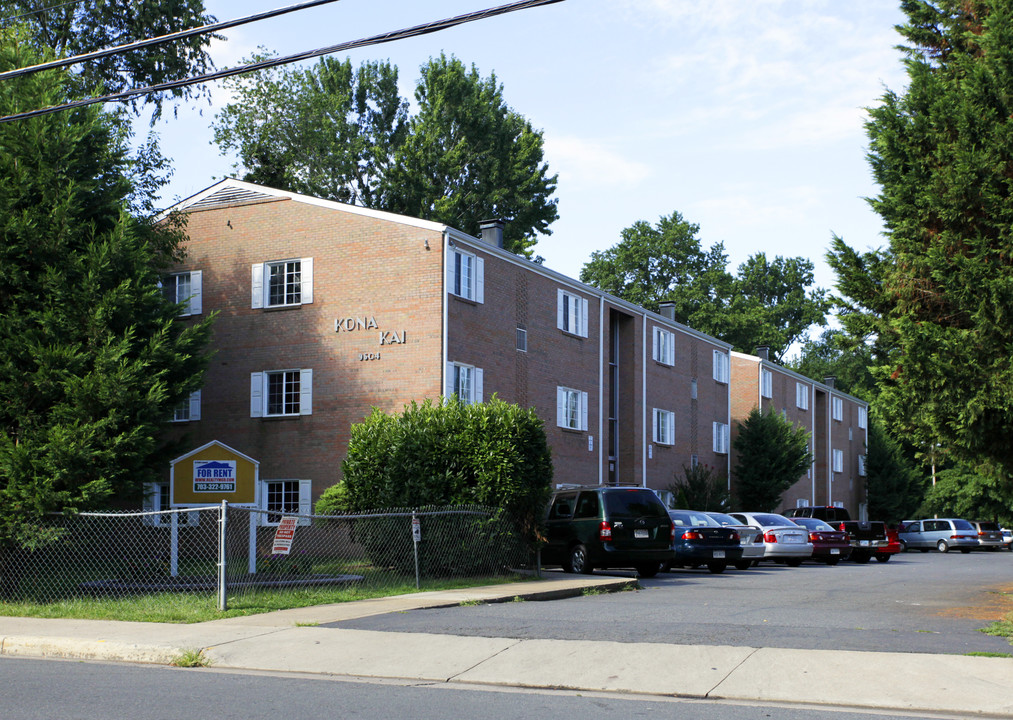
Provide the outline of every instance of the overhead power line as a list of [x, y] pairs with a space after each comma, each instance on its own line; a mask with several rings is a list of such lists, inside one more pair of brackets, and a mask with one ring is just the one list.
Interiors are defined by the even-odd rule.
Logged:
[[83, 0], [71, 0], [57, 5], [39, 8], [34, 10], [27, 11], [18, 15], [0, 19], [0, 22], [4, 22], [4, 23], [33, 15], [40, 15], [49, 11], [72, 5], [79, 4]]
[[90, 98], [11, 115], [0, 117], [0, 122], [10, 122], [103, 102], [123, 101], [138, 95], [164, 91], [248, 73], [338, 52], [430, 34], [470, 22], [497, 16], [520, 10], [558, 3], [564, 0], [522, 0], [513, 3], [374, 36], [314, 50], [244, 65], [212, 73], [154, 85], [126, 90], [114, 94]]
[[149, 38], [131, 43], [75, 56], [60, 59], [0, 73], [0, 80], [24, 75], [48, 69], [58, 68], [103, 58], [151, 46], [238, 26], [321, 5], [337, 2], [340, 0], [311, 0], [307, 2], [236, 19], [189, 29], [153, 38]]

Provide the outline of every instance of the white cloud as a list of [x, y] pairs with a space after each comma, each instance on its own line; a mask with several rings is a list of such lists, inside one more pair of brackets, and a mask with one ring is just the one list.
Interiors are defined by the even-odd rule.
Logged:
[[591, 184], [598, 187], [619, 186], [627, 187], [641, 183], [651, 175], [651, 169], [648, 164], [631, 159], [620, 150], [614, 149], [604, 142], [568, 136], [550, 135], [545, 138], [545, 153], [549, 166], [560, 175], [560, 184], [566, 184], [570, 190]]

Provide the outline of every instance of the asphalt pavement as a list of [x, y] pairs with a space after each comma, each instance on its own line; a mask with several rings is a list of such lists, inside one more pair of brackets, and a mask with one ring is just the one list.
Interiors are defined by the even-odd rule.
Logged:
[[870, 652], [714, 645], [484, 637], [346, 629], [340, 622], [375, 615], [473, 603], [555, 599], [595, 592], [616, 592], [636, 585], [636, 579], [598, 575], [556, 577], [514, 584], [413, 594], [349, 603], [316, 606], [186, 625], [106, 621], [0, 617], [0, 655], [170, 664], [185, 653], [201, 650], [214, 667], [235, 669], [517, 687], [548, 688], [807, 705], [1007, 718], [1013, 716], [1013, 658], [919, 653]]

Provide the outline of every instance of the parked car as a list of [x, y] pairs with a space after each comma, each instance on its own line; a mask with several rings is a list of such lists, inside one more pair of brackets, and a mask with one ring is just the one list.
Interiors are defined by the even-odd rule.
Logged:
[[976, 530], [979, 547], [983, 549], [994, 550], [1002, 549], [1006, 546], [998, 523], [992, 522], [981, 522], [973, 521], [969, 524]]
[[885, 522], [879, 521], [850, 520], [850, 512], [846, 508], [834, 506], [803, 506], [789, 509], [783, 514], [793, 520], [798, 517], [817, 518], [823, 520], [836, 529], [848, 533], [852, 550], [850, 558], [857, 563], [865, 563], [878, 554], [879, 548], [888, 546], [888, 540]]
[[1004, 547], [1008, 550], [1013, 550], [1013, 530], [1006, 528], [1001, 528], [1001, 532], [1003, 537]]
[[785, 517], [774, 513], [734, 512], [729, 514], [743, 524], [759, 526], [763, 531], [764, 545], [764, 560], [782, 561], [795, 568], [812, 555], [813, 545], [808, 541], [808, 531]]
[[836, 529], [826, 522], [812, 517], [796, 517], [790, 519], [795, 523], [807, 529], [809, 541], [813, 546], [812, 559], [830, 565], [835, 565], [842, 560], [847, 559], [852, 551], [849, 533]]
[[675, 560], [670, 563], [670, 567], [697, 567], [705, 564], [711, 573], [720, 574], [725, 570], [728, 564], [742, 561], [742, 548], [740, 544], [740, 536], [737, 530], [723, 526], [704, 512], [684, 510], [669, 510], [669, 515], [674, 525], [674, 536]]
[[739, 534], [742, 551], [742, 556], [740, 560], [734, 562], [734, 566], [740, 570], [745, 570], [763, 558], [765, 549], [762, 529], [754, 525], [745, 525], [739, 520], [725, 513], [713, 512], [706, 513], [721, 525], [727, 527], [735, 529]]
[[887, 544], [876, 548], [874, 556], [878, 562], [888, 562], [892, 556], [903, 551], [904, 547], [899, 540], [899, 535], [897, 530], [889, 528], [886, 529], [887, 539]]
[[967, 520], [951, 518], [943, 519], [927, 519], [905, 522], [899, 533], [899, 541], [908, 549], [917, 549], [925, 553], [934, 548], [940, 552], [945, 553], [952, 549], [958, 549], [965, 554], [978, 547], [977, 531]]
[[559, 564], [566, 572], [591, 573], [596, 568], [634, 568], [641, 576], [652, 577], [665, 565], [675, 560], [674, 542], [674, 526], [666, 508], [652, 490], [639, 487], [593, 486], [586, 488], [572, 488], [555, 491], [550, 501], [545, 522], [547, 541], [541, 552], [542, 563], [548, 565]]

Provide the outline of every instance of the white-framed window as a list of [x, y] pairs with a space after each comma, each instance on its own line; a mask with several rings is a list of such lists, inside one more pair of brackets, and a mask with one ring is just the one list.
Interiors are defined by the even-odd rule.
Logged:
[[796, 404], [799, 409], [807, 410], [809, 406], [809, 387], [803, 383], [796, 383]]
[[796, 498], [796, 507], [800, 508], [801, 507], [806, 507], [810, 505], [808, 499], [803, 497], [804, 498]]
[[190, 394], [189, 398], [174, 408], [172, 422], [187, 422], [200, 420], [201, 412], [201, 391], [197, 390]]
[[691, 378], [691, 400], [698, 400], [698, 382], [696, 378]]
[[866, 430], [868, 423], [868, 419], [867, 408], [863, 406], [858, 406], [858, 427]]
[[557, 390], [557, 425], [563, 428], [584, 431], [588, 430], [588, 394], [578, 390], [559, 386]]
[[729, 357], [727, 353], [717, 350], [713, 350], [713, 376], [714, 380], [720, 383], [728, 384], [730, 379], [730, 372]]
[[729, 450], [729, 424], [714, 421], [712, 424], [713, 444], [713, 452], [717, 454], [728, 454]]
[[183, 305], [180, 316], [198, 315], [202, 313], [202, 270], [169, 274], [161, 280], [161, 288], [165, 297], [171, 302]]
[[312, 414], [312, 369], [290, 369], [251, 373], [251, 417], [276, 417], [306, 415]]
[[453, 362], [447, 363], [446, 374], [446, 397], [456, 396], [463, 404], [483, 403], [483, 370], [474, 366]]
[[674, 333], [660, 327], [654, 326], [653, 359], [660, 363], [671, 366], [675, 365], [675, 337]]
[[859, 454], [857, 457], [858, 475], [863, 477], [866, 476], [866, 456], [863, 454]]
[[[148, 512], [163, 512], [171, 509], [170, 482], [145, 483], [143, 489], [144, 494], [143, 501], [143, 511]], [[200, 511], [189, 511], [176, 514], [178, 527], [194, 527], [199, 525]], [[143, 515], [143, 524], [158, 527], [171, 527], [172, 514]]]
[[453, 295], [480, 303], [484, 303], [484, 259], [456, 248], [450, 251], [448, 255], [447, 276], [448, 291]]
[[761, 367], [760, 382], [760, 386], [761, 396], [765, 398], [773, 398], [772, 383], [772, 371]]
[[313, 258], [300, 258], [252, 264], [251, 274], [251, 303], [253, 308], [293, 307], [313, 303]]
[[843, 399], [839, 397], [832, 397], [832, 418], [836, 421], [843, 421]]
[[520, 327], [516, 327], [516, 350], [523, 352], [527, 352], [527, 329]]
[[839, 449], [832, 449], [832, 467], [833, 471], [838, 473], [843, 472], [843, 451]]
[[696, 469], [699, 465], [699, 458], [697, 454], [692, 454], [691, 457], [690, 467]]
[[588, 300], [560, 288], [557, 292], [557, 327], [562, 331], [582, 337], [588, 337]]
[[[262, 480], [260, 499], [261, 510], [268, 512], [261, 515], [261, 525], [277, 526], [280, 522], [283, 515], [310, 515], [312, 511], [311, 497], [312, 487], [311, 481], [307, 479], [286, 479], [282, 480]], [[307, 517], [298, 517], [297, 525], [310, 525], [311, 519]]]
[[653, 435], [654, 443], [661, 445], [673, 445], [675, 441], [675, 416], [674, 412], [656, 408], [653, 409]]

